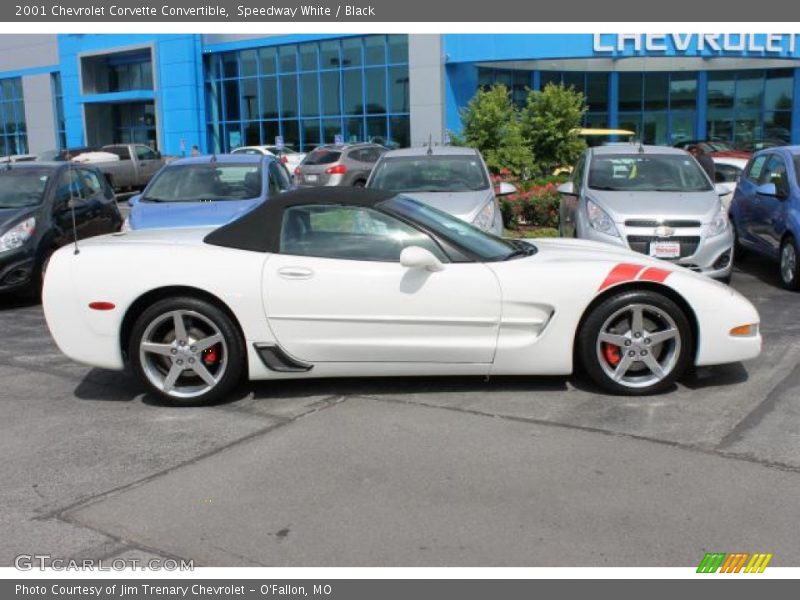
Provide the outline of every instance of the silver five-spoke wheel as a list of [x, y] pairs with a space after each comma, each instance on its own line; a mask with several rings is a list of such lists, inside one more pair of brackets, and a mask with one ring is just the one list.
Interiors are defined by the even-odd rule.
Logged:
[[224, 375], [227, 365], [227, 345], [219, 328], [209, 319], [196, 311], [186, 310], [174, 310], [163, 314], [150, 322], [143, 334], [139, 346], [140, 360], [144, 372], [152, 384], [166, 394], [180, 398], [193, 398], [206, 393], [218, 384]]
[[246, 349], [241, 330], [229, 311], [221, 304], [193, 296], [174, 296], [155, 301], [138, 315], [133, 325], [127, 347], [133, 371], [154, 394], [173, 405], [194, 405], [209, 404], [225, 400], [246, 374]]
[[601, 387], [616, 394], [637, 395], [656, 393], [668, 389], [690, 366], [693, 347], [693, 333], [688, 316], [675, 300], [653, 289], [621, 291], [606, 298], [588, 312], [581, 326], [577, 341], [578, 355], [589, 376]]
[[677, 363], [681, 348], [680, 334], [674, 320], [663, 310], [655, 306], [643, 304], [634, 304], [618, 310], [609, 317], [602, 326], [596, 345], [598, 359], [603, 369], [612, 380], [622, 385], [635, 388], [649, 386], [661, 381], [671, 373]]

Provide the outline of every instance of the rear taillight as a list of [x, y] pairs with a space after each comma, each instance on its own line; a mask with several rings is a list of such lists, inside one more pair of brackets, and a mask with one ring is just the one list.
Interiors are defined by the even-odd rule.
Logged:
[[288, 162], [288, 158], [286, 155], [282, 155], [280, 158], [280, 160], [283, 164], [287, 164]]
[[348, 171], [344, 164], [340, 164], [327, 168], [325, 172], [328, 174], [344, 174]]
[[299, 165], [298, 167], [296, 167], [294, 171], [294, 175], [299, 176], [301, 173]]

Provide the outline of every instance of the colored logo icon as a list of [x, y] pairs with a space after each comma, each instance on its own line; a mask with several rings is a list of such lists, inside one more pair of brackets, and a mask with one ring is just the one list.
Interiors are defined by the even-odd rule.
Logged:
[[723, 553], [706, 553], [703, 559], [697, 569], [696, 573], [763, 573], [773, 556], [773, 553], [733, 553], [729, 554]]

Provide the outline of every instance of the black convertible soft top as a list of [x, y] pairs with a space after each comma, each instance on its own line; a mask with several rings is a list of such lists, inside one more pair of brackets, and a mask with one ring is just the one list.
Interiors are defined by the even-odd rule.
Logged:
[[372, 207], [397, 195], [395, 192], [373, 189], [346, 187], [320, 187], [318, 188], [305, 188], [284, 193], [271, 198], [236, 220], [214, 230], [204, 238], [204, 242], [209, 244], [258, 252], [279, 252], [283, 212], [285, 208], [302, 205], [344, 205]]

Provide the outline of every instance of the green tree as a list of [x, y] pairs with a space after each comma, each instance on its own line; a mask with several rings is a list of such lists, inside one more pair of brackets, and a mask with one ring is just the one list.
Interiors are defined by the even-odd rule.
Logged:
[[520, 122], [523, 137], [536, 154], [538, 170], [543, 174], [549, 174], [558, 166], [573, 165], [586, 147], [585, 141], [578, 136], [576, 130], [581, 127], [583, 116], [587, 109], [584, 95], [572, 87], [566, 88], [562, 85], [548, 83], [542, 91], [530, 91], [525, 106], [521, 109]]
[[512, 101], [508, 89], [503, 85], [497, 85], [486, 89], [480, 89], [461, 112], [461, 117], [463, 128], [461, 134], [453, 137], [454, 143], [475, 148], [481, 152], [489, 169], [496, 174], [503, 168], [509, 169], [516, 176], [527, 176], [534, 168], [534, 156], [531, 147], [526, 141], [523, 135], [518, 111]]

